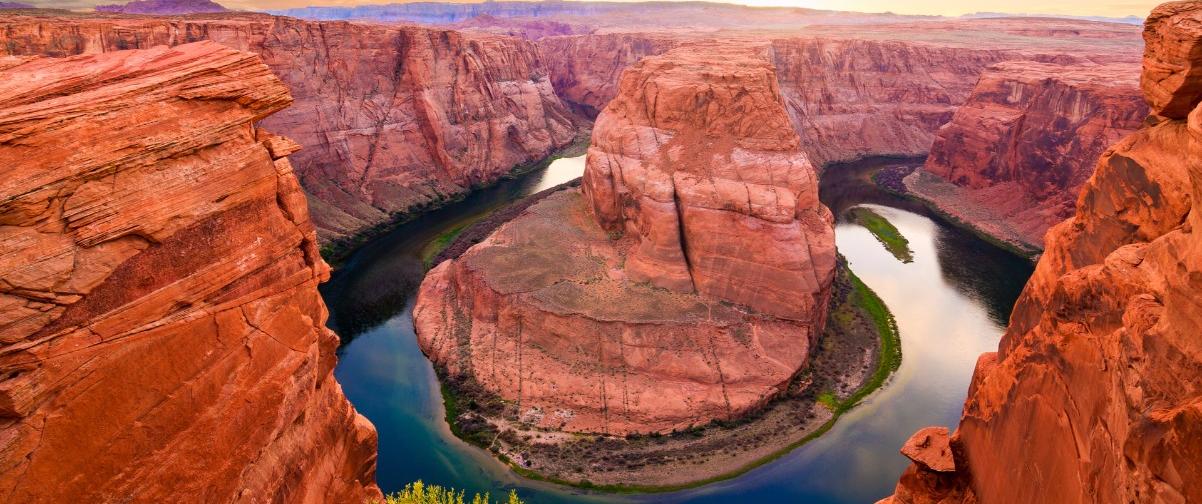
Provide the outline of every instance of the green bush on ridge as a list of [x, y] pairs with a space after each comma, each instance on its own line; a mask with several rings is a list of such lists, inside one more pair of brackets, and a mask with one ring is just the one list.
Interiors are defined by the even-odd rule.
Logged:
[[[419, 481], [407, 485], [399, 492], [386, 495], [382, 503], [377, 500], [376, 504], [463, 504], [470, 502], [470, 504], [492, 504], [489, 493], [474, 494], [469, 501], [465, 499], [465, 493], [451, 488], [447, 488], [436, 485], [429, 485]], [[504, 504], [524, 504], [515, 491], [511, 490]], [[501, 500], [496, 503], [501, 504]]]

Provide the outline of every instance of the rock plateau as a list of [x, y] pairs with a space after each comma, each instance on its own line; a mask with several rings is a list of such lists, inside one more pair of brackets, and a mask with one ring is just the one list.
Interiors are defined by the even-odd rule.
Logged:
[[1172, 2], [1155, 8], [1145, 24], [1146, 52], [1140, 84], [1154, 119], [1104, 152], [1077, 202], [1075, 215], [1048, 231], [1046, 251], [1019, 301], [997, 352], [980, 356], [959, 425], [950, 438], [955, 472], [938, 474], [916, 464], [903, 475], [891, 502], [1030, 502], [1097, 503], [1202, 501], [1202, 364], [1202, 234], [1202, 138], [1202, 2]]
[[255, 124], [292, 103], [287, 89], [256, 56], [210, 42], [62, 58], [0, 58], [0, 434], [0, 494], [5, 502], [360, 502], [381, 496], [375, 484], [375, 428], [348, 403], [333, 375], [337, 337], [324, 326], [327, 312], [315, 287], [327, 277], [305, 201], [287, 157], [298, 145]]
[[472, 382], [517, 406], [509, 417], [556, 430], [602, 433], [663, 432], [740, 416], [772, 399], [803, 368], [825, 321], [835, 263], [832, 216], [818, 201], [816, 175], [787, 116], [765, 47], [688, 47], [640, 61], [624, 72], [618, 93], [596, 120], [582, 190], [567, 190], [542, 200], [456, 260], [442, 262], [423, 281], [414, 315], [421, 348], [452, 383]]

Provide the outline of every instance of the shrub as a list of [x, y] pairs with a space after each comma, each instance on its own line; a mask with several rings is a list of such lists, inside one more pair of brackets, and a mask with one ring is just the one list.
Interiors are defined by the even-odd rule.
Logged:
[[[474, 494], [469, 501], [465, 499], [465, 493], [451, 488], [446, 488], [436, 485], [428, 485], [420, 481], [409, 484], [399, 492], [387, 495], [382, 504], [464, 504], [468, 501], [472, 504], [492, 504], [489, 493]], [[525, 504], [518, 497], [515, 491], [510, 490], [506, 504]]]

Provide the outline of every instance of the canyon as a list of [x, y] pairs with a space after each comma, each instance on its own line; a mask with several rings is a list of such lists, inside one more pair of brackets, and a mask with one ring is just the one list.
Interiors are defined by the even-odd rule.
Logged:
[[1079, 63], [1069, 65], [1032, 62], [1009, 62], [993, 65], [983, 73], [965, 104], [957, 109], [950, 122], [939, 129], [923, 169], [905, 179], [908, 190], [932, 202], [947, 213], [1023, 250], [1036, 251], [1043, 249], [1043, 237], [1048, 228], [1071, 216], [1081, 187], [1092, 174], [1097, 158], [1111, 145], [1140, 127], [1148, 112], [1138, 87], [1138, 63], [1113, 63], [1102, 65]]
[[346, 22], [309, 22], [296, 19], [244, 13], [181, 18], [109, 17], [65, 17], [54, 15], [7, 16], [0, 21], [0, 52], [16, 55], [68, 56], [210, 40], [257, 54], [288, 87], [296, 104], [263, 120], [263, 125], [307, 147], [292, 157], [322, 243], [345, 239], [497, 180], [518, 166], [537, 161], [576, 138], [577, 127], [553, 90], [535, 47], [522, 39], [416, 27], [353, 24]]
[[0, 490], [6, 502], [164, 502], [185, 495], [208, 502], [359, 502], [382, 497], [375, 482], [376, 430], [349, 404], [333, 374], [338, 337], [325, 327], [327, 312], [316, 288], [330, 273], [321, 257], [305, 199], [288, 157], [300, 146], [255, 124], [293, 103], [286, 87], [257, 56], [208, 41], [176, 46], [59, 58], [0, 58], [0, 252], [0, 438]]
[[[760, 421], [783, 399], [803, 394], [814, 409], [788, 416], [805, 440], [827, 431], [880, 357], [875, 339], [840, 342], [853, 379], [838, 389], [815, 375], [830, 355], [832, 320], [853, 281], [835, 249], [835, 214], [819, 198], [819, 176], [877, 156], [926, 157], [897, 191], [915, 199], [881, 212], [909, 233], [923, 204], [1020, 250], [1044, 253], [1016, 306], [994, 310], [1011, 321], [997, 351], [980, 357], [958, 429], [925, 428], [897, 448], [912, 462], [896, 486], [892, 502], [1199, 501], [1202, 403], [1191, 378], [1202, 368], [1197, 304], [1202, 246], [1192, 235], [1202, 133], [1202, 6], [1180, 1], [1157, 8], [1144, 28], [1062, 19], [942, 19], [710, 5], [516, 4], [378, 6], [292, 10], [295, 16], [420, 21], [438, 26], [300, 19], [242, 12], [174, 16], [173, 6], [212, 3], [154, 1], [128, 7], [169, 9], [155, 16], [20, 11], [0, 19], [0, 264], [0, 493], [15, 502], [202, 499], [207, 501], [362, 502], [377, 498], [377, 432], [342, 393], [335, 352], [357, 352], [326, 327], [327, 309], [317, 289], [331, 274], [321, 255], [342, 254], [399, 222], [529, 171], [591, 134], [582, 180], [509, 214], [506, 222], [420, 276], [390, 315], [364, 324], [413, 325], [407, 339], [429, 358], [446, 388], [448, 420], [490, 424], [488, 445], [512, 468], [548, 475], [546, 454], [524, 452], [506, 433], [589, 451], [606, 443], [650, 446]], [[625, 471], [591, 479], [597, 465], [566, 469], [572, 482], [669, 487], [738, 473], [775, 456], [776, 445], [753, 457], [721, 445], [722, 470], [663, 449], [678, 474], [642, 473], [623, 458], [596, 463]], [[949, 230], [930, 226], [911, 260], [945, 260]], [[969, 268], [931, 271], [947, 284], [1004, 281]], [[435, 464], [446, 460], [393, 439], [393, 453]], [[438, 232], [430, 243], [456, 237], [467, 219]], [[399, 275], [376, 281], [390, 301]], [[400, 375], [394, 359], [371, 378]], [[360, 407], [400, 407], [369, 395]]]
[[[803, 148], [816, 167], [879, 155], [922, 156], [930, 150], [940, 129], [966, 101], [989, 93], [973, 93], [974, 85], [988, 66], [1005, 61], [1031, 61], [1071, 66], [1137, 63], [1139, 31], [1129, 26], [1058, 19], [991, 19], [914, 22], [904, 17], [789, 10], [805, 19], [805, 36], [764, 23], [765, 12], [735, 8], [739, 14], [691, 31], [653, 27], [680, 13], [672, 7], [647, 7], [647, 24], [619, 29], [595, 6], [582, 3], [585, 13], [533, 17], [431, 18], [423, 21], [448, 23], [455, 29], [296, 19], [245, 13], [191, 15], [185, 18], [150, 18], [115, 15], [72, 16], [61, 13], [10, 15], [0, 19], [0, 53], [59, 56], [184, 43], [204, 39], [260, 54], [291, 90], [297, 104], [265, 120], [265, 125], [308, 146], [293, 157], [321, 242], [337, 257], [398, 221], [457, 198], [548, 156], [587, 132], [587, 117], [594, 117], [614, 95], [621, 71], [640, 59], [688, 43], [725, 39], [735, 43], [768, 43], [794, 130], [803, 131]], [[985, 161], [989, 154], [962, 142], [940, 142], [947, 159]], [[1125, 114], [1108, 126], [1098, 117], [1076, 137], [1029, 138], [1029, 144], [1061, 145], [1101, 127], [1122, 132]], [[1035, 229], [1053, 219], [1005, 215], [1002, 221]], [[1065, 217], [1062, 201], [1049, 201], [1040, 215]], [[1070, 169], [1077, 184], [1088, 176], [1089, 163]]]
[[[1138, 30], [1130, 27], [1046, 19], [1010, 20], [944, 21], [919, 24], [868, 24], [844, 26], [806, 26], [804, 37], [785, 31], [736, 29], [715, 33], [684, 33], [668, 31], [616, 32], [544, 37], [537, 41], [555, 88], [565, 102], [588, 115], [595, 115], [614, 95], [621, 70], [645, 56], [659, 54], [685, 43], [721, 38], [732, 43], [763, 41], [771, 43], [771, 55], [794, 129], [802, 132], [803, 148], [817, 167], [875, 156], [923, 156], [930, 151], [939, 131], [966, 102], [980, 100], [985, 93], [974, 93], [974, 86], [990, 66], [1007, 61], [1031, 62], [1029, 67], [1056, 63], [1065, 67], [1115, 65], [1116, 74], [1138, 63]], [[1123, 131], [1138, 112], [1091, 117], [1094, 127]], [[1137, 103], [1139, 94], [1133, 88], [1100, 84], [1114, 98], [1104, 106], [1124, 105], [1124, 96]], [[1022, 64], [995, 67], [987, 76], [994, 80], [1022, 80]], [[960, 150], [987, 158], [992, 152], [949, 139], [943, 143], [945, 152]], [[1056, 145], [1087, 137], [1093, 131], [1085, 127], [1077, 137], [1058, 136], [1031, 140]], [[1029, 108], [1053, 107], [1057, 103], [1033, 103]]]
[[835, 261], [831, 214], [817, 200], [817, 178], [789, 124], [771, 66], [762, 48], [690, 47], [641, 61], [624, 73], [619, 92], [596, 121], [581, 190], [562, 191], [541, 201], [456, 259], [431, 269], [419, 292], [413, 318], [421, 347], [450, 381], [480, 388], [515, 404], [508, 416], [542, 427], [563, 431], [615, 434], [666, 432], [738, 416], [779, 394], [802, 366], [824, 325]]
[[1202, 52], [1202, 3], [1172, 2], [1156, 7], [1145, 24], [1146, 47], [1140, 86], [1152, 116], [1141, 128], [1106, 150], [1083, 188], [1073, 216], [1048, 232], [1046, 250], [1016, 307], [998, 349], [979, 358], [960, 422], [954, 433], [923, 431], [930, 447], [947, 443], [950, 449], [918, 457], [900, 480], [890, 502], [1020, 502], [1038, 500], [1061, 502], [1193, 502], [1202, 499], [1202, 456], [1202, 395], [1197, 377], [1202, 367], [1202, 321], [1199, 317], [1198, 292], [1202, 292], [1202, 241], [1196, 233], [1202, 189], [1202, 77], [1197, 70]]

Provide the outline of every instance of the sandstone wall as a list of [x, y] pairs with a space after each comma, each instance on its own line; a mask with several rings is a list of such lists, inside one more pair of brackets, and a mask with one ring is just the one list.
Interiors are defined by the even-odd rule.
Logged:
[[[953, 113], [968, 97], [980, 73], [990, 64], [1013, 59], [1048, 59], [1052, 56], [1002, 49], [978, 49], [899, 40], [811, 37], [780, 38], [772, 33], [731, 35], [730, 39], [754, 39], [771, 43], [771, 56], [788, 113], [794, 128], [801, 134], [803, 147], [816, 166], [875, 155], [924, 155], [929, 149], [937, 130], [951, 119]], [[646, 56], [661, 54], [677, 46], [705, 38], [705, 34], [653, 33], [596, 34], [545, 38], [537, 42], [559, 96], [593, 114], [602, 109], [617, 93], [619, 76], [624, 69]]]
[[1155, 8], [1145, 27], [1146, 50], [1141, 85], [1155, 119], [1105, 152], [1078, 200], [1075, 215], [1049, 232], [1047, 250], [1020, 299], [997, 352], [984, 354], [978, 362], [959, 427], [951, 438], [952, 471], [937, 472], [929, 463], [915, 463], [900, 480], [893, 502], [1202, 502], [1202, 366], [1202, 311], [1197, 293], [1202, 292], [1202, 238], [1194, 231], [1202, 222], [1202, 106], [1202, 76], [1193, 71], [1202, 59], [1202, 2], [1174, 2]]
[[0, 58], [0, 427], [0, 493], [7, 502], [357, 502], [380, 495], [374, 481], [376, 431], [347, 401], [333, 375], [337, 337], [324, 326], [327, 313], [315, 287], [328, 277], [302, 193], [287, 157], [297, 146], [254, 125], [293, 102], [284, 86], [256, 56], [206, 41], [175, 47], [62, 58]]
[[[1092, 173], [1098, 158], [1108, 147], [1138, 128], [1148, 113], [1137, 84], [1138, 65], [1122, 63], [1099, 65], [1082, 63], [1065, 65], [1030, 62], [1012, 62], [995, 65], [983, 73], [965, 104], [957, 109], [951, 121], [939, 130], [923, 169], [965, 189], [966, 204], [987, 207], [1017, 232], [1025, 242], [1041, 247], [1046, 229], [1072, 215], [1079, 190]], [[955, 204], [945, 210], [956, 213]]]
[[810, 321], [828, 299], [834, 264], [832, 215], [818, 200], [816, 174], [786, 116], [773, 68], [762, 50], [704, 44], [683, 47], [659, 57], [644, 59], [623, 73], [618, 96], [611, 100], [595, 124], [582, 187], [601, 226], [614, 233], [630, 233], [640, 243], [627, 259], [626, 269], [631, 278], [680, 292], [693, 292], [741, 304], [775, 316]]
[[390, 216], [465, 193], [473, 187], [494, 181], [516, 166], [540, 159], [574, 139], [577, 129], [554, 91], [534, 44], [523, 40], [484, 34], [472, 35], [446, 30], [334, 22], [311, 22], [261, 15], [233, 14], [181, 19], [115, 18], [88, 19], [11, 16], [0, 18], [0, 54], [62, 56], [210, 40], [259, 54], [291, 91], [296, 104], [264, 121], [264, 126], [294, 139], [306, 148], [292, 157], [323, 241], [348, 235], [388, 220]]

